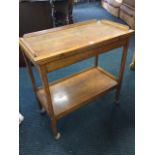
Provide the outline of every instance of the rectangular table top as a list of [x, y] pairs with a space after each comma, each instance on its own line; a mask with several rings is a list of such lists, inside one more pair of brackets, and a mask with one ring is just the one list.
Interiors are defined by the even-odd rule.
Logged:
[[91, 21], [87, 21], [56, 28], [30, 33], [23, 36], [23, 38], [20, 38], [20, 44], [21, 48], [22, 48], [27, 56], [34, 62], [38, 63], [38, 64], [49, 59], [52, 60], [75, 53], [81, 49], [86, 49], [96, 45], [100, 43], [106, 43], [111, 41], [115, 39], [119, 39], [123, 37], [129, 37], [133, 32], [128, 26], [120, 24], [105, 20], [99, 20], [101, 21], [93, 20], [89, 20]]

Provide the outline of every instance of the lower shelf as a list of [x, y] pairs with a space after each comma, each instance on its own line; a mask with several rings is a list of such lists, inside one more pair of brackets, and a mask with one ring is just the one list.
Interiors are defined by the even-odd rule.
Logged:
[[[115, 80], [103, 71], [102, 70], [95, 67], [96, 68], [92, 68], [80, 73], [64, 79], [60, 81], [53, 84], [50, 84], [50, 89], [54, 111], [56, 118], [59, 118], [75, 110], [84, 105], [90, 101], [110, 90], [116, 87], [118, 83], [117, 82], [116, 80]], [[40, 101], [44, 106], [47, 110], [47, 102], [45, 93], [43, 88], [39, 88], [37, 92], [37, 95]]]

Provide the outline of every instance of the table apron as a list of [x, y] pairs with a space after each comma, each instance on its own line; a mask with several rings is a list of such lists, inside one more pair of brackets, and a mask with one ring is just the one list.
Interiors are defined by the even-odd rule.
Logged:
[[48, 73], [53, 71], [70, 65], [86, 59], [96, 56], [105, 52], [107, 52], [113, 49], [121, 47], [125, 45], [126, 44], [126, 40], [127, 39], [111, 43], [107, 45], [101, 45], [97, 47], [95, 47], [86, 51], [87, 50], [83, 51], [82, 52], [82, 49], [80, 53], [68, 56], [65, 57], [60, 59], [49, 62], [43, 65], [47, 66], [46, 67], [46, 70]]

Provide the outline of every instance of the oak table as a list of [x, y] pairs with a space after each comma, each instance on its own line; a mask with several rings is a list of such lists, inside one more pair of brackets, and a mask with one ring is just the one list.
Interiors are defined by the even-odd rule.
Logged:
[[[56, 28], [50, 29], [27, 34], [20, 38], [20, 46], [22, 50], [30, 77], [31, 77], [33, 89], [36, 95], [40, 108], [43, 107], [47, 112], [51, 120], [51, 124], [54, 136], [57, 140], [60, 136], [57, 127], [57, 123], [58, 119], [88, 103], [92, 100], [99, 96], [103, 95], [107, 92], [111, 90], [116, 89], [116, 95], [115, 100], [119, 101], [120, 91], [125, 65], [127, 53], [129, 39], [134, 31], [127, 26], [110, 21], [106, 20], [91, 20]], [[98, 58], [100, 54], [119, 47], [123, 47], [123, 50], [120, 68], [119, 77], [115, 77], [110, 73], [103, 69], [98, 66]], [[94, 66], [65, 78], [49, 83], [47, 75], [48, 73], [88, 58], [95, 57]], [[37, 87], [31, 66], [31, 63], [33, 63], [39, 71], [42, 81], [43, 86]]]

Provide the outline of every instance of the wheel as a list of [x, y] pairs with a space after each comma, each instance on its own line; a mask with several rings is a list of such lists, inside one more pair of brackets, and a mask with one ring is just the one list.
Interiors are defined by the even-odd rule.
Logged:
[[20, 124], [24, 121], [24, 117], [20, 112], [19, 114], [19, 124]]
[[56, 136], [55, 137], [56, 140], [60, 139], [61, 135], [59, 132], [58, 132]]
[[135, 70], [135, 66], [134, 63], [131, 63], [130, 66], [130, 70]]

